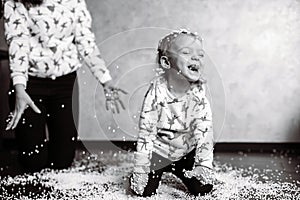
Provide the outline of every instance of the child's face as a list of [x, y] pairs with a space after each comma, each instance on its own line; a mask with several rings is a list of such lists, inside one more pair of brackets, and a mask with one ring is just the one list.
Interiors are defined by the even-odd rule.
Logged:
[[179, 35], [175, 40], [170, 47], [168, 51], [169, 53], [168, 58], [170, 62], [172, 68], [174, 68], [181, 72], [181, 76], [182, 74], [188, 81], [193, 82], [197, 81], [200, 79], [201, 73], [203, 66], [204, 52], [202, 42], [195, 38], [195, 37], [188, 35]]

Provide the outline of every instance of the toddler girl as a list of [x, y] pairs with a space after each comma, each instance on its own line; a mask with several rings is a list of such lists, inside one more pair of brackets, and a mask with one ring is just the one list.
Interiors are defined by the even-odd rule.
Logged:
[[150, 196], [155, 194], [162, 176], [163, 172], [170, 172], [180, 178], [191, 194], [196, 195], [203, 195], [211, 191], [213, 187], [211, 182], [213, 175], [212, 171], [213, 151], [213, 139], [212, 116], [210, 105], [205, 95], [205, 82], [201, 75], [202, 73], [204, 52], [201, 38], [195, 33], [185, 30], [171, 32], [159, 42], [158, 49], [158, 63], [163, 70], [164, 68], [164, 73], [156, 78], [151, 84], [145, 96], [142, 108], [139, 125], [139, 136], [137, 142], [137, 151], [135, 154], [135, 160], [133, 173], [130, 178], [130, 186], [134, 193], [141, 196]]

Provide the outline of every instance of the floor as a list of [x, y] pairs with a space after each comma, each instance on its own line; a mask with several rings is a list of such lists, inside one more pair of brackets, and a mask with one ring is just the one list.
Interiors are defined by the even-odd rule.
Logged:
[[280, 152], [268, 153], [247, 153], [240, 152], [236, 153], [218, 153], [215, 159], [222, 163], [230, 163], [232, 166], [243, 169], [247, 168], [254, 173], [263, 174], [262, 179], [283, 182], [289, 182], [294, 183], [300, 185], [300, 155], [294, 155]]
[[[17, 151], [4, 151], [0, 152], [0, 192], [6, 193], [5, 198], [19, 199], [50, 199], [60, 198], [65, 199], [106, 199], [140, 199], [132, 196], [126, 196], [126, 192], [121, 191], [125, 186], [121, 178], [125, 180], [132, 167], [132, 152], [120, 151], [99, 151], [95, 154], [91, 154], [84, 150], [78, 150], [74, 166], [66, 171], [62, 171], [50, 172], [49, 170], [33, 176], [20, 175], [20, 167], [17, 161]], [[274, 151], [269, 153], [259, 152], [253, 152], [249, 151], [243, 152], [216, 152], [214, 162], [219, 178], [227, 183], [216, 187], [215, 191], [210, 195], [203, 197], [197, 197], [196, 199], [279, 199], [281, 200], [288, 199], [300, 199], [300, 155], [294, 153]], [[185, 188], [176, 183], [176, 178], [166, 175], [166, 181], [163, 181], [158, 194], [149, 199], [195, 199], [194, 197], [186, 196]], [[74, 179], [70, 188], [66, 189], [68, 180], [71, 174]], [[86, 181], [83, 185], [79, 186], [80, 176], [86, 176]], [[57, 176], [51, 187], [46, 187], [51, 181], [47, 180]], [[53, 185], [58, 185], [61, 183], [60, 188], [53, 194]], [[20, 184], [25, 179], [31, 179], [35, 181]], [[39, 194], [42, 188], [44, 197], [42, 198]], [[98, 182], [91, 182], [99, 176]], [[95, 194], [88, 193], [93, 188]], [[107, 179], [105, 184], [102, 180]], [[85, 187], [90, 188], [85, 190]]]

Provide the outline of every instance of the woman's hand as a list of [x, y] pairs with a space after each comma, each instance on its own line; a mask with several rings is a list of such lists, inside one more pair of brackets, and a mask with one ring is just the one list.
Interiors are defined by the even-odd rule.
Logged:
[[7, 125], [6, 130], [13, 129], [16, 127], [23, 113], [26, 108], [30, 107], [37, 113], [41, 113], [41, 112], [37, 106], [34, 103], [30, 97], [25, 90], [25, 89], [24, 85], [20, 84], [16, 84], [15, 87], [16, 94], [15, 107], [14, 111], [8, 116], [8, 121], [9, 121]]
[[120, 111], [120, 105], [125, 111], [125, 107], [123, 103], [120, 98], [120, 92], [124, 94], [127, 94], [127, 92], [123, 90], [112, 85], [111, 81], [110, 81], [103, 84], [102, 83], [103, 87], [106, 101], [105, 102], [106, 110], [111, 110], [113, 114], [114, 113], [116, 112], [119, 113]]

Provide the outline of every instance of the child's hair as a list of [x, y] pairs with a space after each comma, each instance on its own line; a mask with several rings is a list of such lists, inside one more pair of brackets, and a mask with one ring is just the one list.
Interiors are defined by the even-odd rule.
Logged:
[[160, 58], [163, 56], [168, 56], [168, 51], [171, 46], [171, 45], [174, 41], [179, 35], [186, 35], [191, 36], [200, 41], [201, 42], [204, 40], [199, 36], [197, 32], [192, 32], [186, 29], [181, 29], [179, 30], [175, 30], [170, 33], [162, 38], [159, 42], [157, 52], [158, 50], [157, 60], [158, 64], [162, 64], [160, 62]]

